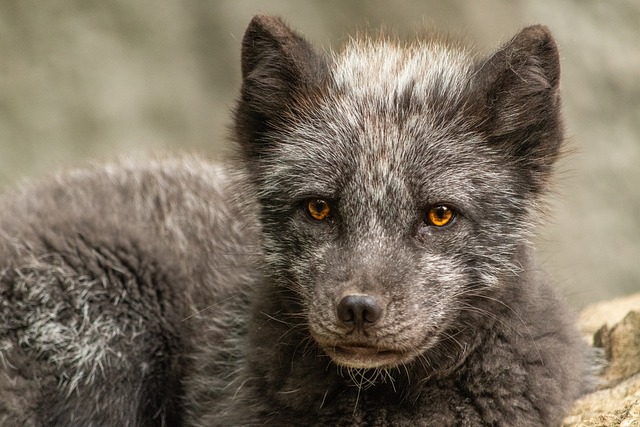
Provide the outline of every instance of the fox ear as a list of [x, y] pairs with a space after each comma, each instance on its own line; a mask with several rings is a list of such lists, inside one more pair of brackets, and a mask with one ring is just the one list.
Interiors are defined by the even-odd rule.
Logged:
[[539, 190], [549, 176], [553, 165], [559, 154], [563, 138], [563, 129], [560, 110], [559, 88], [560, 70], [558, 49], [549, 30], [543, 26], [532, 26], [524, 29], [486, 60], [478, 64], [478, 68], [473, 82], [477, 89], [474, 93], [479, 97], [481, 126], [490, 143], [500, 146], [502, 150], [515, 157], [517, 162], [528, 175], [528, 181], [534, 186], [533, 190]]
[[251, 21], [245, 33], [242, 43], [242, 84], [241, 95], [236, 111], [235, 120], [236, 136], [246, 149], [250, 149], [275, 125], [293, 109], [297, 98], [312, 91], [318, 84], [326, 67], [323, 60], [303, 37], [292, 30], [278, 18], [263, 14], [258, 14]]

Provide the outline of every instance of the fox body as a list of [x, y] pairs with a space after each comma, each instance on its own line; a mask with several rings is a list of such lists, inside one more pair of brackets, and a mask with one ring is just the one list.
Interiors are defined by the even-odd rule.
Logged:
[[589, 357], [564, 304], [534, 263], [529, 237], [546, 215], [544, 199], [564, 139], [560, 115], [558, 51], [545, 27], [528, 27], [487, 58], [475, 58], [457, 46], [431, 39], [404, 46], [389, 40], [354, 39], [340, 54], [321, 55], [277, 18], [259, 14], [252, 21], [243, 39], [241, 96], [235, 111], [234, 138], [238, 148], [238, 163], [227, 169], [193, 158], [127, 163], [65, 173], [46, 183], [32, 185], [3, 196], [0, 218], [0, 421], [34, 425], [468, 425], [525, 426], [558, 425], [571, 404], [588, 386]]

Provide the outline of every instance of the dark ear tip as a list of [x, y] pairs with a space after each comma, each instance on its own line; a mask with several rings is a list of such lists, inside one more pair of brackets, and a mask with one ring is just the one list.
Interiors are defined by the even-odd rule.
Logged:
[[280, 18], [264, 13], [258, 13], [251, 20], [245, 32], [242, 43], [242, 72], [244, 77], [255, 65], [257, 57], [267, 50], [267, 46], [274, 44], [277, 45], [287, 38], [291, 34], [291, 30], [284, 23]]
[[531, 65], [535, 64], [545, 77], [552, 87], [557, 86], [559, 80], [560, 68], [560, 59], [558, 47], [552, 34], [548, 27], [541, 25], [534, 25], [523, 29], [511, 40], [511, 51], [515, 54], [514, 59], [518, 57], [523, 61]]
[[526, 27], [521, 30], [520, 34], [532, 39], [537, 39], [542, 41], [545, 40], [553, 40], [552, 34], [550, 30], [547, 26], [538, 24], [539, 25], [534, 25]]
[[286, 28], [285, 23], [279, 18], [275, 16], [264, 13], [257, 13], [251, 20], [247, 28], [247, 34], [251, 32], [260, 31], [273, 31], [273, 29], [282, 28]]
[[536, 51], [557, 56], [558, 54], [558, 48], [554, 38], [549, 28], [543, 25], [533, 25], [523, 29], [514, 37], [513, 42], [528, 50]]

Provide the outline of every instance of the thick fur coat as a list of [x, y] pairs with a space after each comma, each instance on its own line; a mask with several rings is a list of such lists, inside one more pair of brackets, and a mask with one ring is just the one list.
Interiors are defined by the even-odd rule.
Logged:
[[340, 53], [323, 56], [277, 18], [259, 14], [251, 22], [243, 40], [241, 95], [234, 115], [238, 162], [228, 170], [194, 158], [132, 162], [67, 172], [6, 194], [0, 201], [0, 421], [3, 425], [114, 426], [316, 425], [557, 426], [572, 403], [588, 386], [589, 356], [552, 284], [535, 266], [529, 241], [535, 225], [548, 219], [544, 199], [564, 139], [560, 115], [558, 50], [547, 28], [528, 27], [487, 58], [475, 58], [457, 46], [431, 39], [405, 46], [390, 40], [355, 39]]

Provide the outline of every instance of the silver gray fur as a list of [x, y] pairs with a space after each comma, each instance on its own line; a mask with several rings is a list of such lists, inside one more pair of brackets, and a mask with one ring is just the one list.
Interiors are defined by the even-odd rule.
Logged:
[[[563, 139], [558, 90], [559, 74], [557, 48], [545, 27], [528, 27], [489, 58], [477, 59], [457, 46], [431, 39], [403, 47], [390, 40], [355, 39], [340, 53], [323, 57], [277, 18], [258, 14], [250, 24], [243, 42], [243, 86], [234, 119], [239, 161], [230, 172], [196, 158], [131, 162], [67, 172], [7, 194], [0, 200], [0, 422], [4, 425], [237, 425], [474, 425], [519, 426], [558, 425], [574, 399], [588, 388], [589, 351], [576, 332], [567, 309], [548, 280], [535, 266], [529, 241], [535, 223], [546, 220], [544, 198]], [[380, 309], [380, 318], [353, 328], [336, 313], [346, 295], [366, 296]], [[451, 205], [458, 214], [452, 223], [438, 230], [424, 221], [430, 206]], [[306, 199], [321, 198], [332, 204], [331, 218], [318, 223], [303, 212]]]

